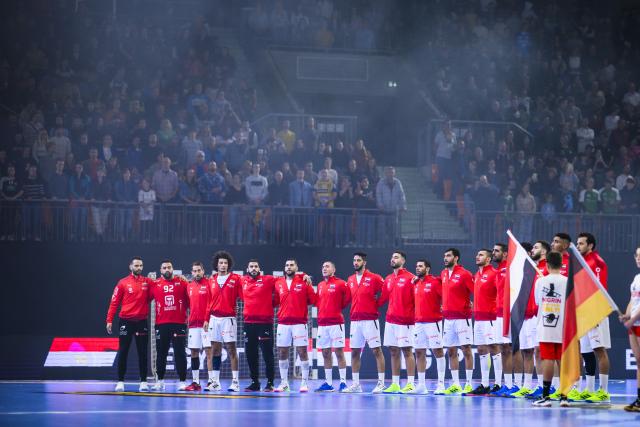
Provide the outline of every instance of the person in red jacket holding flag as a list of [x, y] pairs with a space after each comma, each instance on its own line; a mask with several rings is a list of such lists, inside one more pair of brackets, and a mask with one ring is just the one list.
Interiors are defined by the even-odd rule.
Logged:
[[379, 316], [379, 308], [382, 302], [381, 298], [384, 282], [382, 277], [372, 272], [366, 268], [367, 262], [367, 254], [363, 252], [356, 252], [353, 256], [353, 265], [355, 273], [348, 278], [347, 283], [351, 293], [350, 324], [350, 335], [352, 378], [352, 384], [343, 391], [349, 393], [361, 393], [362, 389], [359, 379], [359, 373], [362, 350], [366, 343], [374, 354], [378, 373], [378, 381], [371, 393], [382, 393], [385, 387], [385, 359], [381, 347]]
[[[473, 333], [471, 303], [471, 296], [474, 290], [473, 275], [459, 264], [460, 254], [459, 250], [455, 248], [449, 248], [444, 253], [444, 268], [441, 273], [441, 278], [443, 290], [443, 312], [444, 322], [443, 345], [447, 348], [452, 379], [451, 387], [443, 391], [438, 390], [433, 394], [442, 394], [449, 395], [472, 391], [471, 381], [473, 370], [473, 354], [471, 348], [473, 341]], [[464, 389], [460, 386], [459, 373], [458, 348], [462, 348], [464, 354], [467, 382]]]
[[474, 278], [474, 299], [473, 303], [474, 319], [474, 343], [477, 347], [481, 371], [481, 384], [469, 393], [465, 393], [474, 396], [489, 394], [491, 390], [489, 383], [490, 367], [490, 357], [497, 355], [500, 351], [495, 334], [494, 323], [496, 319], [496, 296], [497, 292], [496, 283], [497, 272], [491, 265], [492, 251], [488, 249], [480, 249], [476, 256], [476, 264], [478, 268]]
[[325, 382], [317, 388], [315, 392], [333, 392], [334, 388], [332, 384], [332, 348], [338, 362], [340, 380], [339, 391], [343, 391], [347, 388], [346, 381], [346, 362], [344, 353], [345, 339], [345, 326], [342, 311], [351, 302], [351, 293], [345, 281], [335, 276], [336, 267], [332, 261], [325, 261], [322, 266], [323, 279], [317, 286], [318, 328], [316, 342], [317, 348], [322, 350], [325, 376]]
[[[393, 269], [393, 273], [389, 274], [385, 279], [381, 300], [383, 304], [388, 298], [389, 304], [387, 309], [384, 336], [384, 345], [389, 347], [391, 355], [392, 383], [383, 393], [414, 393], [415, 361], [413, 350], [414, 327], [415, 321], [415, 298], [412, 280], [414, 275], [404, 268], [406, 261], [406, 253], [396, 250], [391, 254], [390, 265]], [[401, 354], [405, 357], [407, 373], [407, 382], [404, 388], [400, 388]]]
[[289, 392], [290, 388], [288, 383], [289, 349], [292, 344], [296, 347], [296, 351], [301, 360], [302, 380], [299, 391], [303, 393], [308, 391], [309, 362], [307, 349], [309, 336], [307, 323], [308, 319], [308, 306], [314, 304], [316, 300], [316, 295], [312, 286], [304, 281], [304, 278], [297, 274], [298, 266], [296, 259], [290, 258], [285, 261], [285, 277], [278, 278], [276, 282], [276, 290], [279, 296], [280, 304], [278, 312], [277, 342], [281, 383], [274, 391], [279, 392]]
[[205, 270], [202, 262], [198, 261], [192, 263], [192, 270], [191, 268], [192, 280], [188, 285], [189, 303], [188, 334], [187, 345], [191, 352], [191, 366], [193, 381], [186, 389], [186, 391], [200, 391], [201, 389], [199, 378], [200, 357], [200, 353], [204, 348], [207, 359], [210, 359], [211, 347], [211, 341], [208, 333], [203, 328], [204, 322], [209, 319], [208, 307], [210, 300], [210, 286], [209, 279], [204, 276]]
[[130, 262], [129, 267], [131, 274], [119, 280], [113, 291], [106, 319], [106, 329], [108, 334], [113, 334], [113, 321], [119, 306], [121, 306], [119, 317], [119, 345], [117, 354], [118, 360], [117, 369], [119, 377], [114, 391], [121, 392], [125, 389], [124, 381], [126, 372], [128, 355], [132, 340], [135, 338], [138, 358], [140, 380], [139, 391], [148, 391], [147, 375], [148, 365], [148, 324], [147, 320], [149, 312], [150, 288], [153, 284], [152, 280], [142, 276], [143, 262], [140, 257], [133, 257]]
[[184, 391], [186, 387], [186, 371], [187, 365], [185, 352], [187, 332], [187, 310], [189, 306], [188, 282], [180, 277], [174, 277], [172, 261], [164, 259], [160, 268], [161, 276], [151, 288], [150, 296], [155, 300], [156, 313], [155, 326], [157, 353], [157, 372], [158, 380], [153, 389], [157, 391], [165, 390], [164, 378], [166, 371], [167, 358], [170, 346], [173, 346], [175, 363], [179, 378], [178, 391]]
[[436, 391], [444, 392], [444, 381], [446, 365], [443, 349], [442, 283], [440, 278], [430, 274], [431, 264], [425, 259], [421, 259], [416, 262], [416, 274], [412, 281], [414, 283], [415, 303], [414, 347], [416, 352], [416, 359], [418, 382], [415, 392], [421, 394], [427, 394], [425, 382], [427, 349], [431, 349], [436, 360], [438, 380]]
[[[585, 362], [586, 388], [578, 396], [577, 392], [568, 395], [569, 400], [585, 400], [593, 403], [610, 402], [610, 395], [608, 391], [608, 382], [610, 365], [607, 350], [611, 348], [611, 342], [608, 317], [580, 339], [580, 351]], [[576, 246], [588, 265], [605, 289], [607, 289], [608, 267], [596, 250], [596, 239], [591, 233], [583, 232], [578, 235]], [[598, 367], [600, 383], [599, 389], [595, 391], [595, 377], [596, 359]]]
[[232, 372], [232, 381], [227, 390], [231, 392], [239, 392], [239, 368], [237, 351], [236, 347], [237, 333], [236, 304], [240, 297], [243, 280], [241, 276], [232, 272], [233, 258], [227, 251], [219, 251], [214, 254], [212, 263], [216, 273], [210, 277], [210, 302], [208, 311], [211, 317], [203, 324], [204, 330], [209, 332], [209, 337], [212, 343], [210, 370], [210, 378], [205, 390], [210, 391], [221, 391], [220, 375], [222, 348], [223, 342], [229, 358]]

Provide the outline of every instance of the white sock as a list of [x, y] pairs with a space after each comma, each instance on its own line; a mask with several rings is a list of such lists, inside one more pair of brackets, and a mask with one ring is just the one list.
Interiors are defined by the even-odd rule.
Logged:
[[164, 383], [164, 379], [160, 379], [156, 382], [160, 385], [163, 385]]
[[378, 372], [378, 381], [380, 382], [384, 382], [385, 380], [385, 373], [383, 372]]
[[595, 375], [592, 376], [588, 375], [586, 377], [586, 389], [592, 392], [595, 391], [595, 384], [596, 380], [595, 379]]
[[533, 388], [532, 387], [532, 382], [533, 374], [531, 373], [525, 373], [524, 376], [524, 380], [523, 387], [529, 389]]
[[239, 379], [239, 371], [232, 371], [232, 381], [236, 381], [236, 383]]
[[302, 381], [307, 381], [309, 376], [309, 362], [308, 360], [306, 361], [301, 361]]
[[219, 370], [214, 370], [213, 373], [213, 378], [214, 382], [218, 382], [219, 384], [220, 372]]
[[193, 382], [199, 383], [199, 370], [192, 370], [192, 374]]
[[279, 367], [281, 379], [283, 383], [288, 383], [288, 375], [289, 361], [288, 359], [286, 360], [279, 360]]
[[392, 384], [396, 384], [399, 385], [399, 382], [400, 376], [392, 375]]
[[425, 371], [421, 372], [418, 372], [417, 377], [418, 375], [418, 384], [421, 385], [425, 385], [425, 381], [426, 373]]
[[325, 381], [327, 384], [331, 384], [332, 382], [332, 369], [330, 368], [328, 369], [324, 369], [325, 377]]
[[355, 384], [359, 384], [359, 372], [355, 373], [356, 372], [352, 372], [352, 382]]
[[504, 378], [505, 386], [508, 388], [512, 388], [513, 386], [513, 377], [511, 373], [506, 373], [504, 374]]
[[599, 374], [600, 385], [600, 389], [608, 393], [608, 385], [609, 375], [607, 374]]
[[554, 376], [552, 379], [552, 386], [557, 389], [558, 389], [560, 384], [560, 380], [559, 376]]
[[411, 375], [409, 376], [408, 374], [407, 379], [407, 384], [414, 384], [415, 380], [415, 376]]
[[446, 366], [446, 360], [444, 356], [442, 357], [436, 358], [437, 367], [438, 383], [444, 385]]
[[466, 369], [466, 382], [467, 384], [471, 384], [473, 375], [473, 369]]
[[523, 383], [522, 380], [523, 377], [521, 376], [524, 375], [520, 372], [517, 372], [514, 374], [515, 378], [515, 384], [518, 388], [522, 388]]
[[481, 383], [484, 387], [488, 387], [489, 385], [489, 375], [490, 371], [489, 360], [489, 354], [484, 354], [479, 356], [480, 361], [481, 375]]
[[339, 372], [340, 380], [341, 383], [345, 383], [346, 381], [346, 373], [347, 369], [345, 368], [339, 368]]
[[214, 377], [214, 371], [210, 370], [209, 372], [208, 370], [208, 377], [209, 381], [213, 381]]
[[494, 365], [495, 384], [500, 385], [502, 385], [503, 379], [503, 371], [502, 358], [501, 354], [495, 354], [497, 355], [492, 355], [493, 367]]
[[451, 372], [452, 380], [453, 384], [459, 385], [459, 371], [457, 370], [451, 370]]

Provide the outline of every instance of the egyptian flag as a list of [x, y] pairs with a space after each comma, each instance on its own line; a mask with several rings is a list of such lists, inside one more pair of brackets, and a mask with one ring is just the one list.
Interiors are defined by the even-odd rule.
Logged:
[[613, 311], [619, 311], [618, 307], [599, 281], [573, 243], [569, 249], [569, 265], [566, 295], [563, 333], [562, 352], [560, 371], [560, 392], [566, 396], [580, 376], [581, 365], [579, 339], [595, 327]]
[[519, 346], [519, 334], [525, 318], [525, 311], [533, 288], [534, 280], [537, 270], [533, 260], [529, 257], [527, 252], [519, 243], [510, 230], [506, 230], [509, 238], [508, 246], [507, 269], [505, 280], [504, 288], [503, 329], [503, 335], [508, 336], [510, 326], [513, 350], [518, 352]]

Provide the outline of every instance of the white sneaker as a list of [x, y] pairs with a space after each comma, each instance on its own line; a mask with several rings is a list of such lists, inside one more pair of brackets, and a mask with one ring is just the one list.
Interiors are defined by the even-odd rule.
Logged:
[[208, 380], [207, 384], [203, 389], [203, 391], [211, 391], [211, 388], [213, 384], [213, 382], [212, 380]]
[[117, 383], [115, 387], [115, 392], [123, 392], [125, 391], [125, 387], [124, 382], [117, 382]]
[[377, 394], [382, 393], [385, 388], [385, 386], [384, 382], [379, 380], [376, 385], [374, 389], [372, 391], [373, 394]]
[[214, 381], [209, 385], [208, 383], [208, 391], [218, 392], [223, 390], [222, 389], [220, 383]]
[[154, 384], [152, 388], [152, 390], [157, 391], [164, 391], [165, 389], [165, 384], [163, 380], [160, 380]]
[[302, 380], [301, 383], [299, 390], [300, 393], [307, 393], [309, 390], [308, 384], [306, 380]]
[[352, 383], [352, 385], [346, 388], [343, 392], [344, 393], [362, 393], [363, 391], [361, 385], [358, 383]]
[[427, 394], [428, 392], [427, 388], [426, 388], [425, 384], [418, 384], [413, 392], [413, 393], [418, 394]]
[[437, 386], [436, 390], [434, 391], [434, 395], [444, 395], [445, 393], [445, 386], [443, 383], [439, 383]]
[[149, 386], [147, 382], [145, 381], [141, 382], [140, 383], [139, 388], [139, 392], [148, 392], [149, 390]]
[[227, 390], [227, 391], [232, 392], [239, 392], [240, 390], [240, 386], [238, 381], [237, 380], [233, 380]]
[[186, 382], [179, 382], [178, 384], [177, 391], [185, 391], [187, 386]]
[[274, 389], [274, 392], [289, 392], [290, 390], [290, 388], [288, 382], [281, 382], [279, 386]]

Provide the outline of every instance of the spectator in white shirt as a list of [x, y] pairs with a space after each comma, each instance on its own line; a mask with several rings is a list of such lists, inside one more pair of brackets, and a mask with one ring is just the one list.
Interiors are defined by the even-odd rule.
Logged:
[[252, 167], [252, 173], [245, 180], [245, 191], [250, 204], [259, 205], [263, 204], [268, 194], [268, 183], [266, 178], [260, 175], [260, 166], [258, 163], [254, 163]]

